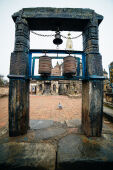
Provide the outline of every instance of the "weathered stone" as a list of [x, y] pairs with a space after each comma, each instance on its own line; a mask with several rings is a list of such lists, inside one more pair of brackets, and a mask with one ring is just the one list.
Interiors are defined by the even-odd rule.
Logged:
[[94, 54], [96, 53], [92, 54], [90, 52], [87, 56], [87, 60], [86, 58], [87, 64], [87, 74], [90, 75], [94, 75], [103, 76], [102, 61], [102, 56], [99, 54]]
[[[44, 8], [40, 7], [42, 8], [24, 8], [20, 11], [16, 13], [14, 13], [13, 18], [15, 22], [16, 20], [16, 18], [20, 16], [20, 15], [28, 21], [28, 23], [30, 30], [55, 30], [56, 32], [56, 28], [59, 27], [60, 30], [71, 31], [83, 31], [89, 21], [93, 22], [93, 26], [94, 25], [94, 21], [92, 21], [92, 18], [95, 17], [99, 24], [102, 20], [103, 18], [104, 17], [100, 15], [95, 13], [95, 11], [90, 9], [74, 8]], [[55, 19], [56, 17], [56, 21], [55, 23]], [[67, 23], [68, 21], [68, 25]], [[45, 23], [47, 24], [44, 24]], [[63, 24], [60, 24], [61, 23]]]
[[[15, 29], [16, 27], [15, 36], [15, 44], [14, 51], [20, 51], [18, 50], [22, 51], [23, 49], [24, 53], [26, 50], [24, 51], [24, 48], [28, 48], [28, 50], [30, 46], [29, 41], [30, 32], [29, 27], [27, 21], [27, 20], [17, 17], [16, 22]], [[22, 47], [20, 50], [20, 45]]]
[[62, 128], [61, 128], [52, 127], [47, 129], [41, 130], [36, 132], [36, 134], [35, 138], [38, 140], [48, 139], [54, 137], [58, 136], [66, 132], [66, 130]]
[[[88, 136], [99, 136], [101, 135], [102, 127], [102, 121], [103, 111], [102, 107], [103, 101], [103, 82], [101, 81], [95, 80], [97, 81], [94, 80], [90, 81], [83, 81], [82, 86], [82, 126], [84, 133]], [[98, 76], [102, 76], [103, 74], [102, 62], [102, 58], [100, 54], [99, 53], [98, 34], [98, 22], [95, 16], [88, 22], [88, 23], [83, 32], [83, 48], [87, 55], [86, 58], [86, 76], [90, 76], [93, 75]]]
[[16, 44], [14, 51], [17, 52], [23, 52], [23, 51], [28, 54], [29, 50], [30, 49], [22, 44], [18, 43], [19, 44]]
[[0, 146], [0, 169], [4, 170], [7, 169], [7, 170], [12, 169], [30, 169], [47, 170], [55, 170], [56, 153], [54, 148], [53, 145], [45, 143], [19, 143], [12, 142], [8, 143], [2, 144]]
[[26, 37], [22, 36], [18, 35], [20, 36], [16, 36], [15, 41], [15, 45], [21, 44], [22, 45], [29, 48], [30, 46], [29, 41]]
[[30, 120], [30, 129], [42, 129], [47, 128], [52, 126], [54, 122], [53, 120]]
[[[9, 135], [12, 136], [16, 136], [21, 135], [27, 133], [27, 129], [29, 128], [29, 80], [22, 79], [20, 78], [19, 80], [14, 78], [10, 80], [9, 85]], [[18, 75], [19, 76], [24, 75], [22, 76], [28, 77], [29, 71], [29, 60], [28, 56], [29, 48], [29, 38], [30, 32], [28, 24], [26, 19], [22, 19], [21, 17], [17, 17], [16, 21], [15, 40], [15, 44], [14, 51], [11, 55], [10, 70], [10, 75], [14, 76]]]
[[11, 57], [10, 68], [10, 74], [13, 75], [24, 75], [28, 76], [29, 72], [29, 68], [28, 63], [29, 62], [28, 59], [28, 54], [24, 52], [25, 53], [21, 52], [13, 52], [15, 53], [11, 53]]
[[[103, 138], [97, 139], [99, 138], [92, 139], [94, 138], [88, 138], [83, 136], [71, 134], [71, 135], [66, 136], [60, 140], [58, 145], [57, 164], [57, 170], [69, 170], [69, 169], [73, 170], [77, 169], [78, 170], [83, 170], [84, 168], [88, 170], [90, 169], [94, 169], [94, 167], [99, 170], [104, 168], [109, 169], [109, 168], [112, 169], [113, 163], [113, 152], [112, 147], [113, 137], [111, 136], [106, 139], [105, 137]], [[110, 140], [107, 139], [110, 138]]]
[[102, 126], [103, 107], [103, 89], [103, 83], [100, 81], [95, 81], [97, 82], [91, 81], [85, 81], [84, 80], [82, 90], [83, 88], [82, 95], [82, 128], [84, 132], [87, 136], [101, 136]]
[[29, 126], [29, 81], [25, 80], [15, 80], [11, 79], [9, 83], [9, 135], [12, 136], [16, 136], [21, 135], [27, 133], [27, 130]]
[[[24, 54], [29, 52], [29, 36], [30, 30], [49, 30], [56, 31], [56, 28], [59, 28], [60, 31], [64, 30], [65, 31], [83, 31], [83, 51], [87, 54], [86, 61], [86, 76], [95, 74], [96, 75], [102, 75], [102, 64], [101, 57], [99, 53], [98, 38], [98, 26], [104, 17], [94, 12], [94, 10], [77, 8], [74, 9], [70, 8], [25, 8], [20, 11], [14, 14], [13, 18], [16, 24], [15, 43], [15, 47], [14, 51], [22, 52], [23, 50], [23, 55], [17, 60], [17, 53], [13, 54], [11, 60], [11, 67], [13, 67], [14, 65], [14, 69], [11, 68], [11, 74], [19, 74], [17, 75], [23, 74], [28, 75], [28, 69], [27, 71], [28, 64], [26, 58], [22, 59]], [[83, 82], [83, 99], [82, 118], [83, 128], [86, 135], [93, 136], [101, 136], [102, 122], [102, 82]], [[10, 115], [9, 119], [10, 129], [9, 131], [11, 135], [18, 135], [23, 133], [22, 130], [26, 133], [26, 127], [28, 127], [28, 114], [27, 110], [29, 105], [28, 98], [28, 89], [29, 84], [27, 81], [19, 80], [13, 80], [13, 78], [10, 82], [10, 90], [9, 99], [11, 106], [9, 106], [9, 115]], [[60, 94], [63, 94], [62, 89], [63, 84], [61, 84], [59, 88]], [[24, 102], [22, 103], [23, 100], [21, 96], [24, 95]], [[22, 95], [20, 95], [18, 95], [19, 91]], [[21, 84], [24, 86], [20, 88]], [[97, 98], [99, 102], [98, 105]], [[19, 107], [19, 112], [17, 111]], [[24, 124], [27, 122], [27, 125]], [[14, 63], [13, 61], [14, 58]], [[20, 111], [20, 116], [19, 114]]]
[[80, 127], [81, 123], [81, 120], [79, 119], [73, 119], [71, 120], [66, 120], [66, 123], [68, 127], [73, 127], [71, 128]]

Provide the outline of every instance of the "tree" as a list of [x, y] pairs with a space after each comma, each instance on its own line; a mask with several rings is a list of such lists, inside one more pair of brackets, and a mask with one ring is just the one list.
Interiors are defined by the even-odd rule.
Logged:
[[9, 84], [7, 80], [4, 80], [4, 76], [0, 74], [0, 86], [8, 86], [8, 84]]
[[3, 86], [4, 84], [3, 77], [5, 76], [1, 75], [0, 76], [0, 86]]

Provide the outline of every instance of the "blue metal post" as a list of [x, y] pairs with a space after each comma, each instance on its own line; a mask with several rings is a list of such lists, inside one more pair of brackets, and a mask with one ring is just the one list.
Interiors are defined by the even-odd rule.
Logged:
[[80, 58], [77, 58], [77, 76], [80, 76]]
[[33, 58], [32, 67], [32, 76], [34, 76], [35, 63], [35, 58]]
[[85, 78], [86, 74], [85, 76], [86, 72], [86, 57], [84, 53], [82, 55], [82, 75], [84, 80]]
[[31, 72], [32, 60], [32, 54], [33, 53], [29, 52], [29, 78], [31, 76]]

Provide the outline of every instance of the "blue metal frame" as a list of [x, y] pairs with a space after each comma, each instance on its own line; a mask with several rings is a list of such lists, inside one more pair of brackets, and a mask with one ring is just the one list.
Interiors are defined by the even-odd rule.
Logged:
[[31, 59], [33, 60], [32, 65], [32, 76], [34, 76], [35, 63], [35, 58]]
[[32, 54], [33, 53], [29, 52], [29, 76], [31, 76], [31, 72], [32, 62]]
[[[83, 79], [85, 78], [85, 74], [84, 72], [86, 67], [85, 64], [86, 66], [85, 61], [85, 55], [83, 51], [74, 51], [58, 50], [52, 50], [42, 49], [44, 50], [39, 49], [37, 50], [30, 50], [29, 55], [29, 60], [30, 58], [29, 65], [29, 70], [30, 68], [30, 71], [32, 66], [32, 71], [30, 75], [29, 73], [29, 78], [39, 80], [64, 80], [64, 79], [67, 80], [76, 80]], [[46, 77], [38, 76], [34, 76], [35, 62], [35, 60], [41, 58], [37, 56], [33, 57], [32, 56], [32, 54], [36, 54], [37, 53], [42, 53], [57, 54], [77, 54], [82, 55], [82, 59], [83, 69], [82, 74], [84, 75], [80, 76], [80, 60], [82, 60], [78, 57], [75, 57], [77, 61], [77, 75], [72, 77], [60, 76], [52, 76]], [[50, 56], [52, 60], [53, 59], [62, 59], [65, 57], [58, 57]], [[30, 59], [32, 58], [32, 60]]]
[[80, 58], [77, 57], [76, 60], [77, 58], [77, 76], [80, 76]]
[[33, 54], [34, 53], [42, 53], [55, 54], [84, 54], [84, 52], [82, 51], [66, 50], [57, 50], [43, 49], [31, 49], [29, 52]]
[[[23, 79], [27, 80], [31, 79], [40, 80], [103, 80], [107, 79], [103, 76], [99, 76], [95, 75], [87, 76], [86, 73], [86, 54], [82, 51], [74, 51], [58, 50], [52, 50], [42, 49], [39, 49], [35, 50], [30, 50], [29, 53], [29, 74], [28, 76], [18, 75], [8, 75], [8, 78], [13, 79]], [[79, 57], [75, 57], [77, 60], [77, 75], [75, 76], [70, 77], [62, 76], [46, 76], [48, 77], [36, 76], [34, 74], [35, 64], [35, 60], [41, 58], [39, 57], [32, 57], [32, 53], [33, 54], [36, 53], [46, 53], [53, 54], [51, 53], [56, 54], [77, 54], [82, 55], [82, 76], [80, 74], [80, 61], [81, 59]], [[51, 57], [53, 59], [62, 59], [65, 57], [53, 57], [55, 56]]]
[[85, 79], [86, 73], [86, 56], [84, 52], [82, 55], [82, 65], [83, 69], [82, 67], [82, 73], [83, 79]]

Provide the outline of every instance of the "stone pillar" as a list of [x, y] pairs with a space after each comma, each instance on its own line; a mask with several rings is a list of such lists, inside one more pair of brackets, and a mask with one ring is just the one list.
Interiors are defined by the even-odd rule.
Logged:
[[[16, 20], [15, 42], [14, 52], [11, 54], [10, 69], [10, 75], [12, 75], [14, 77], [10, 79], [9, 86], [9, 136], [16, 136], [21, 135], [27, 133], [27, 130], [29, 126], [29, 81], [30, 80], [23, 78], [28, 76], [29, 69], [28, 65], [28, 61], [29, 43], [29, 35], [30, 33], [28, 25], [26, 20], [19, 17]], [[18, 79], [17, 77], [18, 75]]]
[[[103, 82], [100, 80], [94, 80], [90, 81], [83, 81], [82, 84], [82, 128], [84, 132], [87, 136], [101, 136], [102, 128], [102, 124], [103, 106]], [[84, 28], [83, 35], [83, 44], [84, 52], [87, 54], [86, 59], [86, 76], [94, 75], [101, 76], [103, 75], [102, 62], [102, 58], [99, 52], [98, 37], [98, 19], [97, 21], [94, 15], [94, 18], [91, 20], [90, 21], [85, 29]]]

